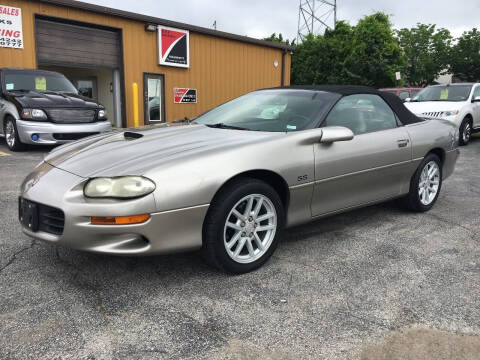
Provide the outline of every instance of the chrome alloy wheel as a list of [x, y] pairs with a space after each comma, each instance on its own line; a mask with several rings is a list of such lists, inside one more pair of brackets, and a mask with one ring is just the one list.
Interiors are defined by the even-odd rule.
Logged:
[[426, 164], [421, 173], [420, 178], [418, 189], [419, 198], [421, 203], [426, 206], [431, 204], [434, 200], [437, 194], [439, 189], [440, 179], [440, 170], [438, 165], [435, 161], [431, 161]]
[[5, 136], [7, 144], [10, 147], [8, 148], [13, 148], [15, 145], [16, 140], [15, 135], [15, 128], [13, 123], [11, 120], [7, 120], [5, 127]]
[[468, 143], [471, 136], [471, 127], [470, 122], [467, 122], [464, 127], [462, 135], [463, 141], [464, 143]]
[[274, 206], [270, 199], [261, 194], [251, 194], [246, 196], [236, 203], [228, 215], [224, 228], [224, 245], [227, 252], [231, 259], [238, 263], [246, 264], [251, 263], [262, 257], [268, 250], [273, 241], [277, 227], [277, 214]]

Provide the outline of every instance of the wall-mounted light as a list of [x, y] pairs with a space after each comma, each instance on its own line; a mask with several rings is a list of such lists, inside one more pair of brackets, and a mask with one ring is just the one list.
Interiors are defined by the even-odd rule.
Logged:
[[157, 25], [152, 23], [146, 23], [145, 26], [145, 31], [151, 32], [155, 32], [157, 29]]

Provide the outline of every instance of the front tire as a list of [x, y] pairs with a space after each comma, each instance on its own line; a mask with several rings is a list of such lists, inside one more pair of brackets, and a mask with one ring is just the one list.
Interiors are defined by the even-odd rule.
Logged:
[[263, 265], [273, 253], [278, 243], [279, 236], [284, 224], [285, 215], [283, 205], [278, 194], [271, 186], [264, 182], [256, 179], [244, 178], [235, 181], [220, 190], [212, 203], [204, 223], [203, 240], [203, 254], [208, 263], [227, 272], [238, 274], [249, 272]]
[[4, 134], [7, 146], [11, 151], [19, 151], [24, 150], [25, 146], [20, 140], [15, 120], [11, 116], [7, 116], [4, 123]]
[[459, 129], [460, 136], [459, 143], [462, 147], [468, 144], [470, 140], [472, 132], [472, 121], [469, 117], [465, 117], [462, 122]]
[[412, 211], [423, 212], [430, 210], [436, 201], [440, 193], [442, 182], [442, 163], [437, 155], [430, 153], [423, 160], [412, 177], [410, 184], [410, 190], [408, 195], [402, 199], [403, 205]]

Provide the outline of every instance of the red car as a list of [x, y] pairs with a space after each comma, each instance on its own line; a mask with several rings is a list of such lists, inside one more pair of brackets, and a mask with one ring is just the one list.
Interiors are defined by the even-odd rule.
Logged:
[[378, 89], [381, 91], [392, 93], [399, 97], [402, 101], [406, 101], [404, 100], [408, 98], [413, 98], [422, 88], [413, 87], [411, 88], [390, 88]]

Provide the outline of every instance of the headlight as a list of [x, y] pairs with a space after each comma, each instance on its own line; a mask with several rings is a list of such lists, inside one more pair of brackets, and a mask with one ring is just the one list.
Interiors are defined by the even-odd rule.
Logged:
[[451, 111], [444, 111], [444, 115], [447, 116], [453, 116], [458, 115], [459, 111], [460, 110], [455, 110]]
[[101, 119], [106, 119], [107, 117], [107, 111], [104, 109], [102, 109], [98, 111], [98, 118]]
[[155, 183], [151, 180], [147, 178], [139, 176], [126, 176], [124, 177], [119, 177], [109, 178], [105, 177], [93, 178], [87, 182], [84, 188], [84, 194], [86, 197], [97, 198], [121, 198], [126, 199], [139, 197], [147, 195], [155, 190]]
[[47, 115], [46, 114], [43, 110], [39, 109], [23, 109], [21, 116], [23, 119], [34, 120], [45, 120], [47, 119]]

